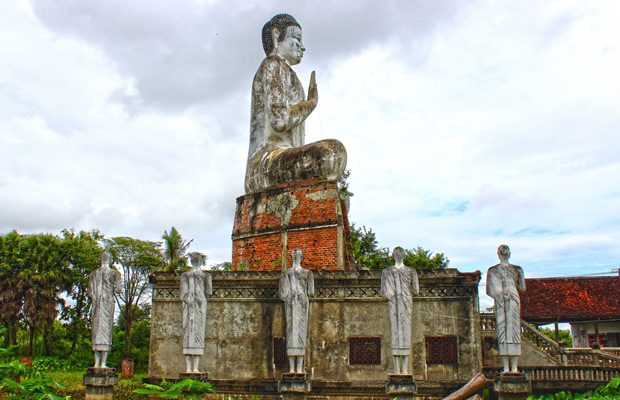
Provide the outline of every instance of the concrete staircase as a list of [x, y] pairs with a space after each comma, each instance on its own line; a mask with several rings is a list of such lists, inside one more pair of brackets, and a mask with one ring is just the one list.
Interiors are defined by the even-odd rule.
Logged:
[[[620, 368], [620, 357], [600, 350], [596, 350], [588, 348], [566, 348], [561, 346], [556, 342], [522, 319], [521, 324], [522, 345], [525, 348], [531, 348], [534, 352], [542, 357], [539, 365], [545, 365], [593, 367], [599, 367]], [[494, 313], [480, 313], [481, 332], [482, 336], [495, 336], [495, 317]]]

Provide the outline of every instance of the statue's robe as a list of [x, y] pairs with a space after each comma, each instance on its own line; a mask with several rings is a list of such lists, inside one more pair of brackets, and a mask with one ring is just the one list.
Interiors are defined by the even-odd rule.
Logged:
[[[246, 171], [245, 185], [246, 193], [257, 192], [286, 183], [319, 178], [323, 180], [337, 180], [346, 168], [346, 151], [342, 143], [333, 139], [322, 140], [304, 146], [305, 137], [304, 126], [305, 115], [288, 113], [291, 107], [306, 100], [304, 89], [295, 72], [282, 58], [272, 54], [264, 59], [255, 75], [252, 86], [252, 96], [250, 134], [250, 143]], [[277, 119], [285, 120], [288, 128], [280, 132], [273, 129], [272, 122]]]
[[204, 341], [206, 328], [207, 306], [207, 299], [206, 295], [212, 295], [212, 279], [211, 275], [197, 268], [193, 268], [181, 275], [179, 296], [183, 303], [183, 354], [188, 355], [200, 355], [204, 354]]
[[390, 320], [392, 356], [405, 356], [410, 355], [411, 345], [412, 298], [412, 293], [419, 293], [419, 285], [417, 272], [414, 268], [393, 266], [389, 268], [384, 269], [381, 276], [381, 295], [388, 299], [388, 309]]
[[498, 341], [499, 353], [502, 356], [517, 356], [521, 354], [520, 300], [518, 291], [525, 291], [525, 283], [523, 271], [520, 266], [509, 264], [498, 264], [488, 269], [486, 288], [487, 293], [495, 302], [496, 328]]
[[115, 301], [114, 296], [115, 290], [121, 281], [121, 275], [119, 271], [108, 267], [102, 267], [93, 271], [89, 278], [89, 294], [91, 301], [92, 351], [110, 351], [112, 343], [112, 335], [114, 320]]
[[309, 307], [309, 301], [308, 296], [314, 295], [314, 281], [313, 274], [310, 270], [292, 267], [286, 270], [280, 279], [279, 292], [280, 297], [285, 303], [286, 335], [287, 356], [304, 356], [306, 348]]

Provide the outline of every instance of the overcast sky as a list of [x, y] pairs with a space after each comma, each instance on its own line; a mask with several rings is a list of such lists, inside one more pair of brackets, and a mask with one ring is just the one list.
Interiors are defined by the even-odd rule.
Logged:
[[260, 39], [261, 26], [276, 13], [289, 12], [301, 23], [307, 53], [295, 70], [306, 88], [312, 70], [316, 70], [320, 102], [306, 124], [306, 142], [335, 137], [347, 146], [352, 198], [350, 218], [358, 226], [371, 226], [382, 246], [421, 247], [448, 255], [451, 266], [463, 271], [485, 270], [497, 262], [496, 248], [504, 242], [512, 248], [512, 262], [523, 266], [527, 277], [576, 275], [603, 272], [620, 267], [620, 143], [620, 3], [616, 1], [371, 1], [89, 0], [11, 0], [0, 6], [0, 233], [60, 232], [63, 228], [98, 229], [108, 237], [127, 236], [157, 241], [173, 225], [186, 237], [194, 239], [192, 250], [205, 252], [213, 263], [231, 260], [231, 235], [236, 197], [241, 196], [248, 148], [251, 80], [264, 55]]

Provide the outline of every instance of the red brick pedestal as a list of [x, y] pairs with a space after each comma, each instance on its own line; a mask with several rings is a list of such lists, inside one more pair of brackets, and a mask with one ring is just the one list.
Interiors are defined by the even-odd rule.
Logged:
[[311, 180], [293, 183], [263, 192], [248, 194], [238, 198], [232, 238], [233, 242], [233, 270], [279, 270], [291, 265], [291, 251], [299, 247], [303, 253], [302, 267], [313, 270], [325, 270], [348, 269], [346, 257], [345, 229], [348, 233], [348, 224], [339, 197], [336, 181], [315, 182]]

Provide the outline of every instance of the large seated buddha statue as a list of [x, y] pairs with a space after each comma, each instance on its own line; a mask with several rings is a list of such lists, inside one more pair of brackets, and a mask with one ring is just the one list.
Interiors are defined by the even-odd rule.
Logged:
[[254, 193], [293, 182], [313, 179], [324, 180], [338, 180], [346, 166], [346, 150], [340, 141], [330, 139], [304, 145], [304, 121], [314, 110], [318, 101], [318, 93], [314, 71], [311, 75], [307, 99], [301, 83], [291, 66], [299, 64], [305, 51], [302, 41], [302, 29], [294, 18], [287, 14], [278, 14], [265, 24], [262, 31], [263, 48], [267, 56], [261, 64], [253, 80], [252, 93], [250, 142], [245, 181], [245, 193]]

